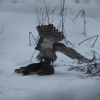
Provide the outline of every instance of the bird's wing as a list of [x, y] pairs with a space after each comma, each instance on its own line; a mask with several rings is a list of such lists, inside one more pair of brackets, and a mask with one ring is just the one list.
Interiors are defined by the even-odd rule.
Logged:
[[80, 62], [83, 63], [89, 63], [94, 61], [95, 59], [95, 53], [93, 59], [91, 59], [91, 60], [86, 58], [73, 49], [69, 47], [66, 47], [64, 44], [60, 43], [55, 43], [54, 46], [54, 50], [57, 51], [61, 52], [69, 57], [73, 59], [75, 59], [79, 60], [79, 64]]

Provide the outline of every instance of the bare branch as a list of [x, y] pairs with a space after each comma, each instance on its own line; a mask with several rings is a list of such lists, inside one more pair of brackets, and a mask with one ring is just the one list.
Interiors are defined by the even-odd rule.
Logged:
[[5, 24], [5, 20], [2, 26], [0, 34], [1, 33], [2, 34], [3, 33], [3, 29]]
[[54, 23], [52, 22], [58, 18], [60, 17], [58, 16], [53, 19], [52, 20], [50, 23]]
[[66, 44], [70, 43], [74, 48], [74, 45], [69, 41], [68, 40]]
[[90, 15], [90, 16], [99, 22], [100, 22], [100, 20], [99, 20], [94, 17]]
[[74, 19], [74, 21], [77, 17], [78, 19], [78, 17], [83, 10], [83, 9], [79, 11], [79, 12]]
[[66, 6], [67, 7], [68, 7], [72, 14], [74, 14], [70, 7], [69, 6], [65, 4]]
[[76, 66], [70, 65], [68, 71], [75, 70], [79, 71], [77, 70], [81, 71], [85, 71], [87, 75], [88, 74], [90, 75], [86, 76], [86, 78], [90, 76], [91, 77], [95, 76], [99, 76], [100, 78], [100, 63], [93, 62], [95, 63], [91, 64], [90, 64], [82, 66]]
[[67, 16], [65, 16], [71, 19], [73, 23], [74, 22], [75, 23], [73, 19], [71, 17]]
[[46, 9], [46, 15], [48, 19], [48, 25], [49, 23], [49, 6], [48, 8], [45, 0], [44, 1]]
[[31, 47], [31, 37], [32, 35], [32, 39], [33, 41], [35, 46], [37, 43], [36, 39], [33, 35], [32, 32], [29, 32], [29, 44]]
[[36, 6], [35, 4], [35, 9], [37, 17], [37, 24], [40, 25], [41, 23], [41, 21], [38, 10], [36, 7]]
[[62, 1], [60, 0], [60, 1], [57, 5], [53, 10], [51, 14], [55, 12], [56, 10], [57, 9], [58, 9]]
[[32, 60], [36, 50], [34, 48], [34, 51], [31, 57], [30, 63]]
[[98, 53], [92, 50], [91, 51], [93, 52], [99, 56], [100, 56]]
[[84, 16], [84, 33], [83, 33], [86, 37], [86, 22], [85, 17], [85, 13], [84, 9], [80, 10], [79, 12], [74, 19], [75, 21], [76, 17], [77, 19], [80, 14], [81, 14], [81, 17]]
[[96, 35], [91, 37], [87, 39], [86, 39], [80, 43], [79, 44], [79, 45], [86, 41], [91, 39], [95, 37], [96, 37], [95, 41], [94, 42], [91, 46], [93, 48], [98, 38], [98, 35]]

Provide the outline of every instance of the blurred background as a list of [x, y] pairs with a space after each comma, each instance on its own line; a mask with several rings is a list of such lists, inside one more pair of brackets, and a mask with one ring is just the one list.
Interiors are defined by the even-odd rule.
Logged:
[[[44, 4], [44, 0], [0, 0], [0, 11], [13, 12], [11, 11], [16, 12], [31, 13], [35, 13], [35, 4], [38, 9], [38, 7], [41, 8], [45, 6]], [[91, 15], [97, 18], [99, 18], [100, 16], [100, 0], [65, 0], [67, 6], [70, 7], [70, 8], [73, 12], [75, 16], [80, 10], [84, 9], [86, 14], [86, 16], [90, 17], [89, 16]], [[49, 6], [50, 5], [51, 7], [55, 7], [58, 3], [60, 0], [45, 0]], [[67, 9], [67, 14], [69, 15], [73, 15], [69, 9]], [[55, 14], [57, 14], [58, 11], [57, 10]]]

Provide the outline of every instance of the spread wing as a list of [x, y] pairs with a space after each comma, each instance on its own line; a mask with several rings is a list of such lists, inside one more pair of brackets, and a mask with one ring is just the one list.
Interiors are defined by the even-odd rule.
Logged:
[[83, 62], [88, 63], [93, 62], [95, 59], [95, 54], [93, 58], [93, 59], [90, 60], [86, 58], [73, 49], [69, 47], [67, 47], [63, 44], [61, 43], [57, 43], [60, 41], [64, 39], [65, 37], [60, 33], [62, 32], [60, 32], [51, 24], [47, 25], [43, 25], [39, 26], [36, 27], [40, 37], [40, 39], [38, 43], [36, 48], [35, 49], [40, 51], [39, 56], [38, 54], [38, 59], [40, 59], [40, 60], [44, 58], [48, 59], [46, 58], [48, 58], [52, 60], [52, 61], [56, 60], [56, 56], [55, 52], [57, 51], [61, 52], [67, 56], [73, 59], [75, 59], [79, 60], [79, 64], [81, 61], [81, 63], [85, 63]]
[[83, 62], [88, 63], [93, 62], [95, 59], [95, 54], [92, 60], [91, 58], [91, 60], [86, 58], [73, 49], [69, 47], [66, 47], [64, 44], [60, 43], [55, 43], [54, 46], [54, 50], [57, 51], [61, 52], [67, 56], [73, 59], [75, 59], [79, 60], [79, 64], [81, 61], [81, 63], [85, 63]]

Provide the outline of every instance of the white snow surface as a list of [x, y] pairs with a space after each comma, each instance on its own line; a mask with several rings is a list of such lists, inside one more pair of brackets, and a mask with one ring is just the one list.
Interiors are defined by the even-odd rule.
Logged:
[[[31, 63], [35, 63], [37, 62], [36, 57], [39, 51], [35, 51], [35, 53], [32, 62], [30, 62], [31, 57], [34, 50], [35, 46], [29, 46], [29, 42], [28, 38], [30, 30], [34, 35], [36, 37], [37, 37], [37, 33], [36, 26], [37, 26], [36, 19], [36, 15], [34, 9], [34, 4], [35, 4], [39, 5], [36, 7], [43, 7], [43, 0], [0, 0], [0, 100], [100, 100], [100, 78], [99, 76], [93, 77], [87, 77], [88, 75], [84, 73], [86, 72], [81, 72], [73, 70], [74, 71], [68, 71], [69, 65], [78, 66], [77, 61], [70, 58], [59, 52], [57, 52], [57, 55], [58, 59], [54, 62], [55, 74], [42, 76], [34, 75], [22, 76], [24, 75], [17, 74], [13, 71], [17, 68], [25, 66]], [[83, 22], [83, 18], [79, 18], [75, 20], [75, 24], [73, 23], [71, 19], [67, 18], [66, 17], [65, 28], [67, 35], [67, 40], [69, 40], [74, 46], [73, 48], [78, 52], [86, 57], [90, 59], [93, 57], [93, 53], [90, 51], [93, 50], [99, 53], [100, 55], [100, 38], [98, 38], [98, 39], [94, 47], [95, 48], [90, 48], [92, 41], [88, 44], [88, 42], [86, 42], [79, 46], [78, 44], [85, 39], [95, 35], [99, 35], [100, 33], [100, 22], [96, 20], [89, 16], [91, 15], [100, 20], [100, 0], [91, 0], [87, 3], [84, 2], [88, 0], [80, 0], [80, 3], [75, 3], [75, 0], [66, 0], [66, 4], [75, 12], [75, 14], [71, 15], [68, 10], [68, 16], [69, 16], [74, 19], [75, 15], [82, 9], [80, 8], [85, 9], [86, 13], [86, 37], [84, 36], [83, 31], [84, 27]], [[59, 0], [46, 0], [51, 5], [54, 7]], [[54, 24], [58, 23], [54, 20]], [[100, 60], [97, 61], [100, 63]]]

